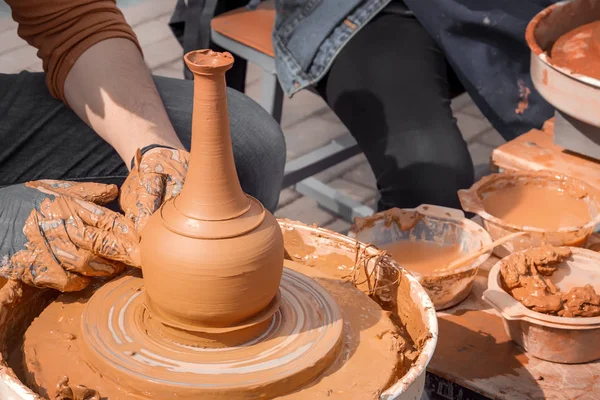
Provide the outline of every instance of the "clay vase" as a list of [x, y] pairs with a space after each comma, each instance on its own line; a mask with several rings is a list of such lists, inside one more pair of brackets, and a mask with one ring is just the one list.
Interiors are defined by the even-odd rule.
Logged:
[[200, 331], [204, 328], [224, 328], [240, 325], [258, 315], [279, 299], [278, 291], [283, 269], [283, 237], [276, 219], [258, 201], [242, 191], [234, 164], [230, 132], [226, 92], [225, 73], [234, 63], [230, 53], [220, 53], [209, 50], [200, 50], [187, 53], [184, 58], [187, 65], [194, 74], [194, 90], [191, 152], [187, 176], [181, 194], [163, 205], [151, 218], [142, 232], [141, 255], [147, 306], [153, 316], [166, 325], [192, 331]]

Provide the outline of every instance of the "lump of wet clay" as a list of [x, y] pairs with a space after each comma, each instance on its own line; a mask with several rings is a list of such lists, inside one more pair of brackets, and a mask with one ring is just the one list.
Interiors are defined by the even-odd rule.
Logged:
[[588, 284], [582, 287], [577, 287], [573, 288], [567, 293], [562, 294], [564, 312], [561, 316], [568, 317], [589, 317], [600, 316], [600, 295], [597, 294], [592, 286]]
[[359, 218], [355, 218], [354, 223], [349, 230], [356, 234], [366, 229], [374, 226], [377, 221], [384, 220], [384, 227], [390, 227], [393, 223], [402, 231], [406, 231], [412, 229], [423, 216], [417, 211], [412, 211], [396, 208], [392, 208], [368, 217]]
[[513, 255], [502, 262], [501, 273], [505, 288], [517, 300], [527, 307], [537, 312], [565, 317], [591, 317], [600, 316], [600, 297], [591, 285], [571, 288], [568, 293], [560, 292], [549, 278], [559, 267], [558, 263], [572, 255], [568, 247], [553, 247], [548, 244]]
[[88, 388], [83, 385], [76, 385], [72, 388], [69, 384], [69, 379], [66, 375], [59, 380], [57, 384], [57, 393], [55, 396], [55, 400], [100, 400], [101, 398], [100, 394], [95, 390]]

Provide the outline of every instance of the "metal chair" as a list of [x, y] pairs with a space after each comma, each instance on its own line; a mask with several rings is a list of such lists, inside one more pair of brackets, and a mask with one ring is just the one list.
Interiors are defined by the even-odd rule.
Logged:
[[[211, 22], [211, 38], [214, 43], [242, 58], [259, 66], [263, 71], [261, 94], [259, 102], [273, 117], [277, 122], [281, 123], [283, 93], [277, 79], [271, 35], [275, 20], [275, 11], [272, 1], [264, 1], [254, 10], [239, 8], [213, 18]], [[311, 176], [360, 153], [357, 143], [351, 135], [347, 134], [314, 151], [286, 163], [283, 186], [286, 187], [294, 185], [296, 191], [317, 201], [320, 206], [351, 222], [358, 216], [367, 216], [373, 214], [373, 210]]]

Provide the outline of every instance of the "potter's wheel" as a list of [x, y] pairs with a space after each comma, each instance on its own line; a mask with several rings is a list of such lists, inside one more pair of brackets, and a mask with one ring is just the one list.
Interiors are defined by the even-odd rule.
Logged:
[[165, 387], [172, 391], [173, 396], [200, 395], [227, 391], [232, 397], [247, 394], [254, 387], [268, 387], [282, 395], [290, 390], [290, 378], [301, 386], [314, 378], [337, 357], [343, 325], [340, 311], [331, 296], [313, 280], [296, 272], [285, 269], [281, 283], [281, 302], [265, 331], [256, 338], [240, 346], [219, 348], [199, 348], [176, 343], [163, 337], [154, 324], [148, 323], [151, 318], [144, 303], [143, 279], [134, 277], [124, 277], [103, 287], [90, 299], [82, 316], [82, 338], [85, 343], [87, 357], [95, 367], [107, 376], [116, 380], [125, 373], [130, 380], [130, 386], [136, 390], [156, 394], [165, 393]]
[[[148, 315], [143, 303], [144, 295], [141, 277], [125, 276], [104, 285], [93, 294], [65, 294], [52, 304], [34, 321], [25, 335], [24, 354], [25, 375], [28, 385], [53, 399], [55, 384], [64, 376], [68, 376], [71, 385], [83, 385], [98, 390], [101, 396], [110, 400], [133, 399], [186, 399], [259, 398], [266, 393], [265, 398], [308, 399], [324, 395], [342, 398], [359, 387], [367, 393], [373, 394], [385, 387], [396, 374], [398, 345], [394, 326], [377, 305], [352, 285], [332, 279], [313, 268], [286, 261], [280, 292], [280, 306], [264, 333], [250, 342], [242, 345], [223, 348], [199, 348], [164, 339], [161, 331], [147, 321]], [[377, 368], [365, 368], [365, 364], [377, 363]]]

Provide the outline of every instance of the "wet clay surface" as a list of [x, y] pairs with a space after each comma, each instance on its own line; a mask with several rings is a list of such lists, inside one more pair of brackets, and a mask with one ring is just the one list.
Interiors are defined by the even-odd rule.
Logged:
[[408, 270], [419, 274], [425, 276], [432, 274], [435, 270], [443, 267], [461, 256], [461, 249], [459, 244], [454, 245], [442, 246], [430, 242], [405, 240], [396, 242], [381, 248], [387, 251], [399, 264]]
[[302, 237], [298, 231], [293, 229], [283, 231], [285, 246], [285, 258], [291, 260], [302, 262], [311, 267], [316, 267], [334, 277], [340, 279], [347, 279], [355, 265], [356, 260], [351, 258], [344, 254], [331, 252], [324, 254], [318, 254], [316, 247], [307, 244], [303, 241]]
[[537, 312], [565, 317], [591, 317], [600, 316], [600, 297], [591, 285], [570, 288], [568, 292], [560, 292], [549, 278], [557, 271], [558, 264], [572, 254], [569, 248], [545, 245], [541, 247], [525, 251], [504, 261], [501, 269], [501, 273], [505, 286], [513, 297], [527, 307]]
[[[159, 321], [154, 321], [152, 314], [146, 312], [143, 283], [140, 278], [126, 277], [103, 287], [89, 300], [82, 316], [82, 336], [85, 359], [107, 379], [114, 381], [127, 378], [129, 388], [153, 398], [175, 397], [185, 399], [201, 397], [207, 400], [228, 396], [232, 398], [255, 396], [276, 397], [300, 388], [316, 378], [333, 363], [341, 350], [344, 321], [336, 302], [323, 287], [305, 276], [286, 269], [280, 289], [280, 300], [274, 313], [270, 313], [266, 325], [238, 344], [219, 347], [202, 348], [205, 341], [181, 340], [181, 334], [175, 337], [171, 331], [165, 337]], [[225, 332], [215, 332], [215, 338], [226, 336]]]
[[[379, 270], [381, 289], [376, 291], [376, 297], [379, 304], [384, 304], [385, 310], [391, 311], [393, 320], [397, 327], [396, 332], [400, 343], [399, 360], [399, 366], [397, 372], [398, 377], [403, 376], [413, 365], [420, 354], [424, 344], [430, 337], [429, 332], [423, 330], [420, 311], [415, 307], [410, 305], [406, 297], [410, 291], [406, 281], [398, 278], [398, 271], [389, 268]], [[318, 243], [306, 243], [298, 229], [283, 229], [286, 259], [301, 262], [310, 267], [315, 268], [349, 284], [353, 282], [364, 294], [375, 286], [374, 279], [370, 279], [371, 284], [368, 284], [362, 269], [361, 257], [351, 258], [344, 254], [333, 252], [321, 254]], [[388, 223], [402, 222], [407, 226], [416, 224], [415, 213], [399, 213], [392, 212]], [[401, 219], [396, 219], [393, 215], [400, 216]]]
[[556, 189], [533, 185], [525, 185], [505, 188], [488, 194], [483, 200], [485, 210], [490, 214], [508, 223], [520, 226], [528, 226], [555, 231], [562, 227], [574, 227], [581, 226], [589, 222], [591, 218], [588, 207], [585, 201], [569, 192], [561, 192]]
[[[481, 379], [490, 378], [503, 373], [510, 373], [511, 369], [517, 368], [528, 362], [527, 356], [518, 349], [507, 335], [498, 317], [492, 314], [484, 313], [471, 310], [465, 310], [458, 315], [446, 315], [439, 321], [440, 333], [438, 346], [441, 350], [434, 353], [435, 366], [445, 362], [451, 363], [456, 370], [452, 371], [458, 376], [462, 376], [466, 379]], [[477, 369], [473, 367], [473, 361], [474, 353], [483, 358]], [[466, 331], [477, 332], [486, 332], [483, 334], [475, 334], [465, 335]], [[470, 351], [455, 351], [461, 347]], [[492, 347], [495, 351], [489, 351]]]
[[[396, 327], [378, 305], [356, 289], [352, 284], [333, 279], [316, 268], [286, 262], [286, 266], [312, 277], [328, 291], [340, 308], [344, 322], [343, 343], [338, 357], [319, 379], [298, 392], [281, 397], [292, 399], [334, 398], [345, 399], [376, 399], [381, 391], [387, 387], [399, 373], [398, 353], [402, 353], [407, 345], [398, 334]], [[53, 399], [61, 391], [65, 391], [65, 375], [69, 378], [68, 384], [74, 392], [89, 389], [97, 391], [102, 397], [110, 400], [148, 398], [142, 393], [127, 392], [127, 381], [111, 382], [94, 372], [81, 356], [82, 346], [80, 320], [86, 302], [93, 290], [78, 294], [63, 294], [53, 303], [32, 323], [25, 336], [24, 353], [24, 363], [28, 372], [25, 377], [26, 382], [44, 396]], [[142, 349], [132, 348], [124, 351], [134, 358]], [[164, 395], [156, 398], [174, 399], [175, 394], [165, 389]], [[226, 378], [215, 376], [215, 383]], [[254, 394], [246, 398], [257, 398]]]
[[552, 47], [551, 54], [551, 62], [557, 66], [566, 68], [575, 73], [585, 75], [592, 78], [600, 79], [600, 21], [595, 21], [572, 30], [559, 38]]

